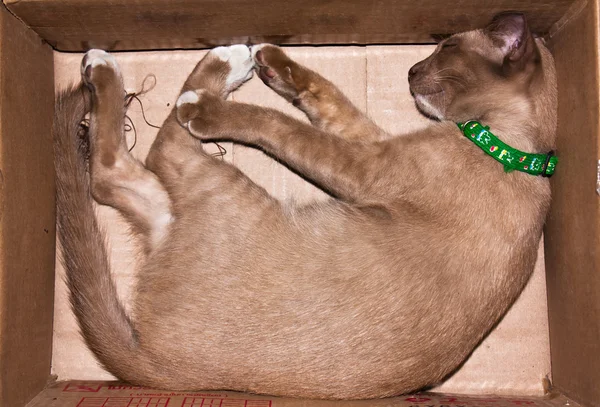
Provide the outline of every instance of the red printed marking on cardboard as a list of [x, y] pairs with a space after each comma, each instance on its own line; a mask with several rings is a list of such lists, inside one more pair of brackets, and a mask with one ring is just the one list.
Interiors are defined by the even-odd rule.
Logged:
[[166, 397], [84, 397], [77, 405], [77, 407], [168, 407], [171, 398]]
[[118, 385], [117, 385], [108, 385], [107, 388], [109, 390], [142, 390], [146, 389], [150, 390], [150, 388], [141, 386]]
[[273, 401], [269, 400], [256, 400], [234, 399], [212, 398], [186, 397], [181, 407], [271, 407]]
[[[466, 399], [454, 396], [442, 396], [442, 398], [437, 400], [442, 405], [446, 405], [450, 403], [454, 403], [462, 405], [475, 405], [479, 406], [482, 402], [488, 405], [493, 405], [490, 403], [509, 403], [518, 406], [534, 406], [538, 404], [534, 401], [530, 400], [500, 398], [494, 397], [490, 398], [486, 397], [482, 398], [477, 397]], [[434, 401], [433, 399], [420, 396], [411, 396], [403, 400], [418, 403], [424, 403]]]
[[476, 397], [472, 399], [463, 399], [455, 397], [445, 397], [439, 400], [440, 403], [456, 403], [468, 405], [472, 404], [489, 403], [496, 403], [501, 402], [506, 403], [510, 403], [516, 406], [525, 406], [536, 405], [536, 401], [526, 400], [513, 399], [493, 398], [482, 398]]
[[103, 384], [89, 383], [91, 384], [81, 383], [68, 383], [63, 390], [63, 392], [97, 392], [101, 389], [102, 385]]

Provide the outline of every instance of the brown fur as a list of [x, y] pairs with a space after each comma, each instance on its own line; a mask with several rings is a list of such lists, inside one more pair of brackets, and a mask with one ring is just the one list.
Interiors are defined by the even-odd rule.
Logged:
[[[144, 167], [129, 155], [123, 144], [123, 89], [118, 69], [110, 57], [93, 50], [84, 61], [83, 79], [92, 91], [90, 183], [85, 175], [85, 162], [76, 145], [76, 124], [85, 111], [78, 92], [59, 96], [56, 122], [59, 228], [74, 309], [88, 344], [110, 373], [135, 384], [181, 390], [228, 389], [288, 396], [324, 398], [376, 398], [408, 392], [436, 383], [455, 370], [517, 298], [532, 271], [550, 197], [548, 180], [518, 172], [508, 173], [461, 134], [453, 122], [477, 118], [508, 143], [525, 151], [544, 152], [554, 145], [556, 102], [553, 61], [548, 51], [531, 37], [522, 16], [508, 15], [496, 19], [487, 29], [460, 34], [441, 42], [434, 54], [411, 69], [409, 83], [421, 110], [442, 120], [421, 131], [394, 138], [378, 128], [327, 80], [289, 59], [277, 46], [254, 48], [257, 70], [263, 82], [307, 113], [313, 125], [305, 124], [274, 110], [224, 100], [225, 96], [247, 78], [234, 60], [245, 52], [239, 46], [210, 52], [198, 65], [181, 90], [186, 93], [162, 126]], [[198, 140], [227, 139], [260, 147], [336, 197], [327, 202], [298, 207], [283, 205], [232, 166], [205, 153]], [[146, 248], [131, 319], [127, 317], [115, 294], [104, 246], [104, 237], [95, 222], [90, 193], [100, 202], [122, 210]]]

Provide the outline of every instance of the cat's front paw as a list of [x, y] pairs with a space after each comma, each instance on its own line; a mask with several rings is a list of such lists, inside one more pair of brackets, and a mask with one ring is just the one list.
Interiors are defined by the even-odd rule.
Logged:
[[81, 68], [82, 80], [89, 86], [99, 91], [105, 85], [109, 83], [114, 79], [121, 80], [121, 75], [119, 67], [114, 57], [105, 51], [98, 49], [92, 49], [87, 52], [82, 60]]
[[296, 99], [301, 92], [307, 88], [308, 71], [300, 65], [296, 63], [287, 56], [280, 47], [269, 44], [260, 44], [252, 47], [252, 57], [255, 63], [257, 74], [263, 82], [281, 96], [290, 101]]
[[176, 101], [177, 117], [178, 122], [196, 136], [200, 138], [208, 137], [218, 123], [223, 120], [222, 115], [224, 101], [219, 97], [204, 89], [199, 89], [183, 92]]

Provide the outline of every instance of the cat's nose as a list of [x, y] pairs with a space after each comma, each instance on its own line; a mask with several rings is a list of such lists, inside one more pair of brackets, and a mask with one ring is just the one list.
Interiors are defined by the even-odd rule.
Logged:
[[408, 78], [410, 79], [419, 72], [419, 68], [418, 64], [415, 64], [409, 69], [408, 74]]

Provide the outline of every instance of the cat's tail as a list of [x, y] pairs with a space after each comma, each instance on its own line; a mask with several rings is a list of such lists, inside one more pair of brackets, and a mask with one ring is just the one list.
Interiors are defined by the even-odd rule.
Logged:
[[141, 353], [136, 338], [136, 333], [131, 322], [118, 298], [115, 285], [111, 277], [109, 259], [107, 254], [105, 233], [96, 220], [88, 170], [89, 148], [86, 127], [81, 125], [85, 115], [90, 109], [90, 94], [85, 86], [78, 86], [59, 93], [55, 101], [55, 116], [52, 130], [55, 152], [55, 167], [57, 179], [57, 227], [59, 241], [62, 247], [62, 262], [66, 271], [66, 279], [70, 292], [70, 301], [84, 338], [99, 360], [109, 371], [121, 379], [135, 383], [147, 381], [142, 377], [154, 370], [149, 362]]

